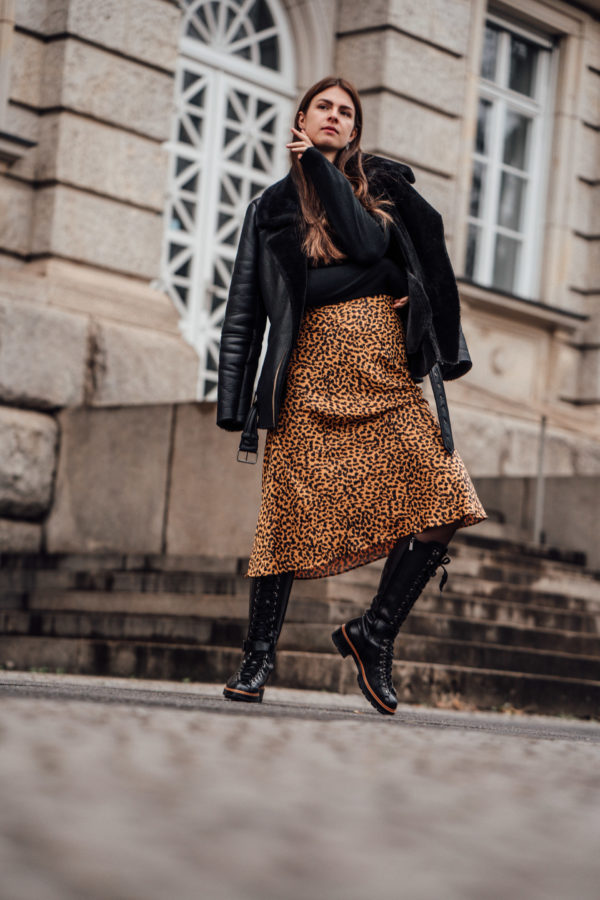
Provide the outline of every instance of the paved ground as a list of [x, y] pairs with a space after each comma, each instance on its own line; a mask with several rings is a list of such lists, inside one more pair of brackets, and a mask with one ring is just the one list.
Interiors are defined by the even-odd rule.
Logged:
[[287, 900], [555, 900], [598, 900], [600, 893], [600, 724], [569, 719], [444, 711], [403, 705], [394, 718], [382, 718], [359, 697], [270, 689], [262, 706], [226, 703], [215, 686], [0, 671], [0, 900]]

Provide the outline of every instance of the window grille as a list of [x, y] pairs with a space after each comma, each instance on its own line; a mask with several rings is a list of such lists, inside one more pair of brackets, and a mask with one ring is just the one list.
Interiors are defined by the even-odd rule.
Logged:
[[179, 0], [183, 13], [180, 49], [175, 78], [175, 113], [168, 147], [170, 159], [160, 286], [168, 293], [181, 315], [181, 331], [199, 355], [198, 399], [216, 400], [217, 370], [220, 334], [240, 230], [247, 203], [285, 172], [288, 134], [294, 93], [292, 48], [287, 23], [279, 7], [266, 0]]
[[466, 277], [480, 284], [525, 297], [533, 298], [538, 290], [540, 256], [543, 233], [544, 197], [550, 148], [551, 61], [552, 44], [547, 40], [491, 15], [486, 22], [481, 65], [477, 123], [474, 143], [465, 268]]

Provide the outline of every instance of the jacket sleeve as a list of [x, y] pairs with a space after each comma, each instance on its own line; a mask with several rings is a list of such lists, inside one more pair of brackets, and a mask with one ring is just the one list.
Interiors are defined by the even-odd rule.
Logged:
[[301, 163], [303, 170], [310, 178], [319, 196], [329, 222], [334, 232], [339, 248], [354, 261], [362, 265], [371, 265], [383, 257], [387, 249], [389, 241], [389, 233], [362, 205], [355, 195], [349, 180], [316, 147], [310, 147], [302, 154]]
[[242, 229], [232, 276], [222, 332], [219, 359], [217, 405], [217, 425], [227, 430], [238, 431], [243, 429], [244, 422], [252, 402], [252, 394], [266, 321], [266, 314], [259, 288], [258, 257], [258, 240], [256, 220], [258, 201], [254, 200], [248, 207]]

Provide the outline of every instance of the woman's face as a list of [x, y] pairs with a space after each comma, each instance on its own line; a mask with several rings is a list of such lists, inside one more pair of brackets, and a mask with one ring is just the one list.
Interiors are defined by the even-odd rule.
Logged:
[[357, 132], [355, 125], [355, 108], [352, 99], [348, 93], [340, 87], [336, 85], [321, 92], [313, 97], [306, 112], [299, 111], [298, 122], [300, 129], [304, 130], [314, 145], [323, 152], [336, 153], [352, 141]]

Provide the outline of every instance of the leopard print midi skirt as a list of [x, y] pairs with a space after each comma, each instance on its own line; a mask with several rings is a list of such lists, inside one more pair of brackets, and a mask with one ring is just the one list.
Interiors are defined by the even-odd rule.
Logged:
[[247, 576], [294, 571], [300, 580], [333, 575], [387, 556], [399, 537], [458, 521], [463, 528], [487, 518], [459, 453], [448, 454], [443, 445], [440, 428], [420, 387], [412, 380], [407, 363], [402, 322], [388, 295], [354, 299], [323, 307], [307, 308], [288, 369], [286, 390], [277, 428], [267, 432], [263, 460], [261, 505]]

